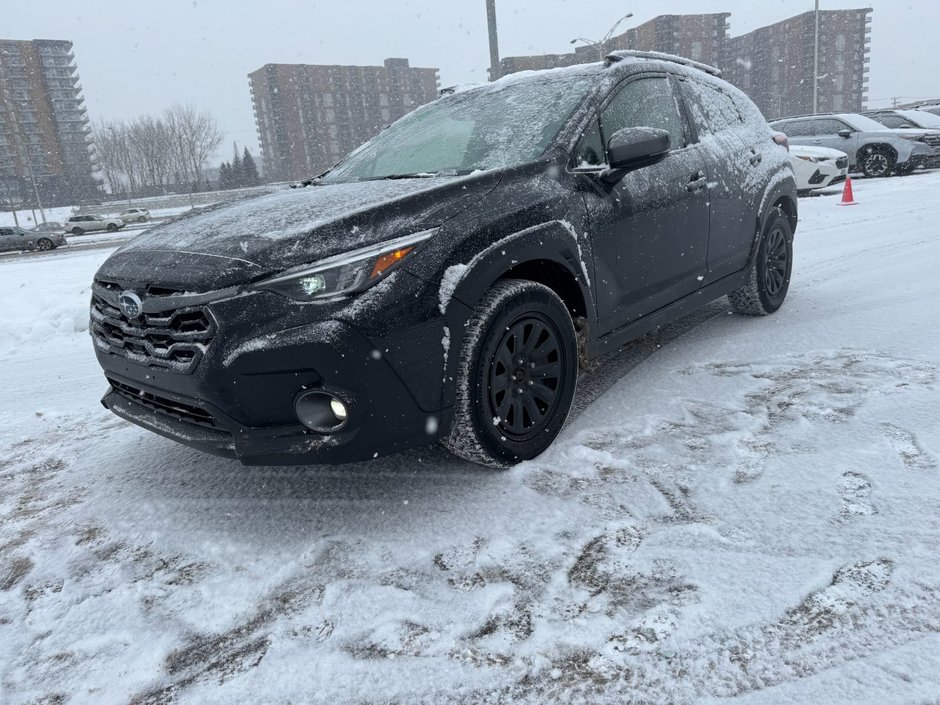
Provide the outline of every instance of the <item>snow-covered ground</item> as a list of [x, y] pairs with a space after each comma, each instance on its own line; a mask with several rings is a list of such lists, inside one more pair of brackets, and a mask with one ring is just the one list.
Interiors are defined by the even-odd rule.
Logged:
[[0, 658], [0, 702], [9, 703], [682, 703], [922, 704], [940, 700], [940, 314], [940, 234], [936, 222], [940, 173], [855, 182], [858, 207], [838, 208], [835, 194], [802, 200], [791, 298], [777, 315], [759, 319], [731, 315], [725, 302], [624, 349], [582, 385], [581, 411], [544, 456], [506, 472], [483, 471], [430, 449], [355, 466], [335, 468], [250, 468], [200, 454], [123, 423], [96, 403], [105, 386], [85, 331], [90, 277], [108, 251], [54, 253], [49, 257], [0, 261]]

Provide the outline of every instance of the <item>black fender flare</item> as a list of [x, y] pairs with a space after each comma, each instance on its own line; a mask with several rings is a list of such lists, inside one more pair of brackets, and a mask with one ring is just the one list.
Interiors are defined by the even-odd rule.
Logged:
[[791, 172], [781, 171], [770, 181], [762, 199], [757, 215], [757, 225], [750, 255], [748, 261], [748, 268], [753, 264], [760, 244], [761, 235], [775, 207], [780, 207], [788, 217], [792, 231], [795, 235], [798, 222], [798, 200], [796, 184]]
[[554, 220], [519, 231], [495, 242], [477, 254], [467, 264], [456, 264], [446, 268], [440, 287], [440, 307], [444, 316], [445, 338], [449, 339], [448, 353], [446, 357], [443, 408], [451, 407], [454, 403], [460, 356], [465, 341], [463, 333], [476, 306], [495, 282], [512, 274], [513, 270], [530, 263], [550, 263], [561, 268], [575, 280], [583, 302], [584, 316], [589, 326], [597, 320], [591, 282], [593, 272], [589, 241], [585, 236], [579, 237], [572, 225], [564, 221]]

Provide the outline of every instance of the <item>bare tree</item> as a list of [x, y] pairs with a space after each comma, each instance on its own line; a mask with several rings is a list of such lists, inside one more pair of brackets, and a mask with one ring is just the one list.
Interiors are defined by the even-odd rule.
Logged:
[[211, 155], [221, 144], [224, 138], [224, 134], [212, 116], [205, 112], [201, 112], [191, 105], [175, 104], [165, 111], [165, 119], [174, 135], [173, 142], [181, 164], [185, 164], [185, 175], [194, 182], [200, 182], [206, 162]]

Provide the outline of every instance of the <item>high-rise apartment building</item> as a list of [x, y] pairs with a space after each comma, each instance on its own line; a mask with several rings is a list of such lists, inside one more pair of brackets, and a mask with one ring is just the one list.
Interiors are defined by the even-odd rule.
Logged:
[[411, 68], [407, 59], [386, 59], [383, 66], [360, 66], [269, 64], [248, 75], [265, 177], [274, 180], [286, 180], [310, 177], [327, 169], [348, 153], [375, 135], [385, 126], [438, 96], [439, 85], [438, 68]]
[[90, 126], [70, 42], [57, 40], [0, 40], [0, 200], [7, 204], [35, 203], [37, 191], [43, 205], [63, 205], [80, 202], [94, 196], [98, 189], [94, 176], [95, 164]]
[[[815, 12], [808, 12], [729, 40], [726, 62], [721, 65], [725, 78], [746, 92], [769, 119], [813, 112], [813, 83], [815, 28]], [[819, 12], [819, 64], [817, 76], [818, 112], [859, 112], [867, 102], [871, 20], [871, 8], [846, 10], [825, 10]]]
[[504, 58], [500, 63], [503, 75], [524, 70], [538, 70], [599, 61], [606, 53], [617, 50], [627, 50], [654, 51], [679, 55], [716, 66], [723, 61], [729, 30], [728, 18], [730, 13], [689, 15], [662, 15], [610, 39], [602, 46], [592, 45], [578, 46], [573, 53], [536, 55]]
[[[672, 53], [721, 68], [725, 78], [746, 92], [769, 118], [813, 111], [813, 84], [815, 12], [808, 12], [737, 37], [729, 37], [729, 13], [660, 16], [610, 39], [602, 46], [579, 46], [573, 53], [507, 57], [501, 61], [502, 74], [525, 70], [544, 69], [594, 62], [610, 51], [626, 49]], [[870, 48], [871, 8], [820, 11], [818, 87], [818, 112], [863, 110], [867, 99], [868, 71]]]

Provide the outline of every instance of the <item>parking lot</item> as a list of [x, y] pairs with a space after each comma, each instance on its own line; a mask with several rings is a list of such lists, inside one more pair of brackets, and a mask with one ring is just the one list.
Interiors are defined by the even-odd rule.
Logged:
[[940, 495], [940, 397], [937, 393], [940, 242], [934, 213], [940, 172], [855, 182], [856, 207], [839, 208], [839, 189], [802, 201], [789, 303], [770, 320], [735, 316], [724, 301], [625, 347], [581, 383], [579, 411], [546, 455], [505, 472], [466, 465], [433, 448], [354, 466], [251, 468], [191, 451], [114, 418], [97, 403], [105, 386], [86, 330], [90, 280], [114, 243], [0, 259], [0, 293], [8, 308], [0, 323], [0, 425], [0, 700], [11, 703], [452, 702], [595, 702], [598, 692], [625, 702], [809, 702], [825, 691], [827, 703], [929, 703], [940, 690], [940, 531], [935, 498]]

